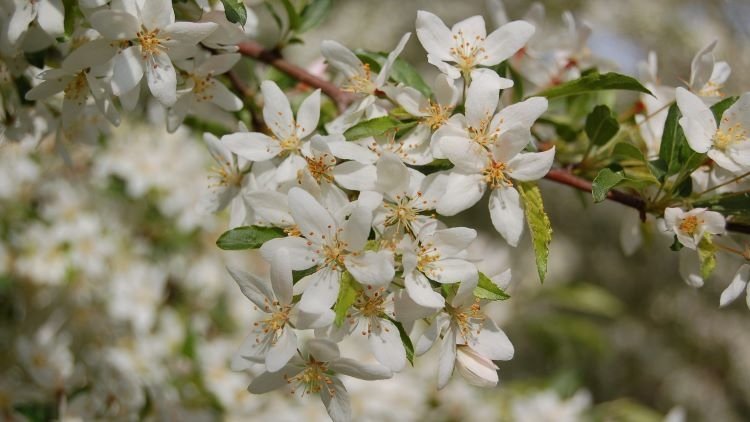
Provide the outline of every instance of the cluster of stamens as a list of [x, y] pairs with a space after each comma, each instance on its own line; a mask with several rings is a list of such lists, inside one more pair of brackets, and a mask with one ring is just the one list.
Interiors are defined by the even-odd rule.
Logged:
[[491, 160], [490, 163], [482, 172], [485, 182], [493, 189], [505, 186], [512, 186], [513, 184], [507, 176], [506, 171], [507, 167], [505, 163]]
[[142, 58], [145, 60], [150, 55], [156, 54], [167, 50], [167, 48], [162, 43], [162, 41], [168, 41], [169, 37], [162, 39], [159, 38], [160, 29], [158, 28], [151, 31], [142, 26], [140, 31], [136, 33], [137, 40], [141, 47]]
[[418, 258], [417, 263], [417, 269], [428, 277], [434, 278], [434, 277], [439, 269], [435, 268], [430, 265], [440, 259], [440, 255], [435, 247], [430, 243], [423, 243], [418, 246], [417, 253]]
[[[347, 251], [348, 244], [338, 239], [338, 234], [342, 232], [343, 228], [338, 228], [330, 241], [326, 241], [326, 234], [321, 235], [323, 242], [320, 249], [316, 249], [314, 252], [323, 258], [323, 266], [329, 266], [332, 268], [341, 270], [345, 268], [344, 259], [348, 252]], [[308, 246], [312, 246], [312, 242], [308, 241]], [[314, 236], [314, 233], [309, 233], [310, 237]], [[331, 229], [330, 225], [328, 228]]]
[[487, 148], [498, 140], [499, 134], [499, 128], [491, 132], [487, 131], [491, 121], [491, 116], [487, 114], [479, 123], [478, 127], [471, 126], [467, 128], [467, 131], [470, 139], [485, 148]]
[[[395, 226], [398, 232], [402, 227], [408, 233], [413, 236], [416, 234], [413, 231], [412, 224], [416, 219], [418, 215], [418, 211], [412, 205], [412, 199], [407, 196], [396, 196], [397, 202], [395, 203], [385, 203], [385, 208], [387, 209], [387, 213], [385, 221], [385, 226]], [[418, 197], [422, 196], [422, 192], [417, 192]], [[424, 204], [428, 201], [423, 200]]]
[[84, 105], [87, 98], [88, 91], [87, 86], [87, 81], [85, 71], [81, 71], [68, 83], [64, 89], [65, 98], [75, 102], [80, 106]]
[[342, 90], [348, 92], [366, 94], [374, 94], [376, 87], [371, 78], [372, 74], [369, 64], [363, 63], [361, 68], [361, 72], [349, 78], [342, 86]]
[[723, 151], [733, 144], [748, 139], [748, 132], [738, 123], [723, 130], [719, 128], [713, 136], [714, 147], [719, 150]]
[[313, 178], [318, 182], [326, 181], [327, 182], [332, 183], [334, 179], [333, 177], [332, 170], [336, 163], [335, 158], [326, 153], [322, 155], [310, 158], [305, 156], [305, 160], [307, 163], [307, 168]]
[[679, 229], [680, 231], [689, 235], [694, 235], [703, 221], [698, 219], [698, 217], [694, 215], [690, 215], [682, 219], [679, 225]]
[[453, 34], [454, 46], [450, 50], [450, 51], [459, 67], [461, 68], [462, 72], [467, 73], [475, 66], [480, 59], [487, 59], [490, 57], [486, 54], [486, 50], [483, 46], [484, 38], [478, 35], [472, 40], [467, 39], [461, 29], [457, 34]]
[[454, 108], [453, 106], [443, 106], [438, 103], [430, 101], [426, 109], [422, 110], [427, 116], [423, 117], [422, 121], [434, 131], [441, 127], [449, 119]]
[[193, 89], [193, 93], [195, 97], [198, 101], [209, 101], [213, 100], [214, 96], [210, 93], [209, 89], [216, 83], [211, 73], [210, 73], [202, 77], [198, 75], [192, 74], [190, 76], [194, 83]]
[[224, 159], [220, 166], [216, 167], [212, 167], [209, 171], [209, 179], [214, 181], [208, 187], [217, 187], [240, 186], [243, 178], [242, 174], [236, 171], [231, 170], [233, 165]]
[[467, 308], [454, 308], [449, 305], [446, 305], [446, 311], [451, 317], [453, 323], [458, 327], [459, 331], [467, 343], [471, 343], [475, 336], [479, 335], [485, 317], [480, 307], [479, 299], [475, 299], [474, 303]]
[[301, 395], [321, 393], [325, 387], [325, 389], [331, 397], [335, 395], [335, 391], [331, 377], [327, 373], [328, 369], [325, 362], [318, 362], [311, 356], [304, 370], [296, 376], [289, 378], [285, 373], [284, 378], [287, 383], [291, 385], [291, 394], [295, 394], [297, 390], [301, 388]]
[[[272, 302], [265, 298], [264, 311], [269, 314], [268, 318], [255, 323], [254, 326], [261, 327], [262, 332], [267, 335], [272, 333], [271, 344], [275, 344], [282, 333], [284, 328], [289, 320], [291, 310], [291, 306], [283, 306], [276, 300]], [[260, 339], [256, 337], [256, 342], [260, 344]]]
[[[370, 319], [382, 317], [385, 313], [386, 293], [386, 288], [382, 287], [369, 294], [364, 290], [359, 291], [353, 307], [360, 316]], [[372, 331], [369, 323], [366, 330], [361, 331], [361, 335], [369, 335]], [[354, 322], [352, 314], [347, 314], [352, 324]], [[368, 285], [367, 290], [373, 289]]]
[[704, 97], [722, 97], [725, 95], [721, 91], [724, 85], [711, 81], [709, 81], [699, 90], [698, 95]]

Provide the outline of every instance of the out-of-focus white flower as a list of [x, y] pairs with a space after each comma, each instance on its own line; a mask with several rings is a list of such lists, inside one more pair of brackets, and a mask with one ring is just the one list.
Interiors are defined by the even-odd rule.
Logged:
[[[54, 38], [64, 35], [64, 18], [65, 12], [62, 0], [43, 0], [29, 1], [15, 0], [6, 2], [9, 9], [10, 18], [5, 28], [7, 39], [10, 45], [18, 47], [23, 41], [29, 51], [36, 51], [45, 47], [53, 42]], [[31, 24], [36, 21], [36, 25]], [[26, 40], [27, 37], [32, 39]]]
[[72, 379], [75, 369], [75, 362], [70, 346], [71, 340], [67, 334], [58, 332], [61, 321], [50, 320], [39, 328], [33, 337], [20, 336], [15, 344], [17, 357], [25, 370], [38, 385], [47, 391], [54, 392], [67, 390], [68, 384]]
[[732, 281], [722, 293], [720, 299], [720, 306], [724, 307], [731, 303], [741, 295], [743, 291], [746, 291], [747, 304], [750, 308], [750, 288], [748, 288], [748, 284], [750, 281], [750, 265], [746, 264], [743, 264], [735, 275]]
[[575, 422], [581, 420], [585, 411], [591, 406], [591, 395], [587, 391], [581, 390], [570, 398], [566, 400], [561, 399], [559, 395], [553, 391], [544, 391], [526, 398], [520, 398], [514, 401], [512, 409], [513, 416], [513, 420], [519, 422], [546, 422], [552, 420], [562, 422]]
[[691, 73], [689, 83], [690, 90], [700, 97], [706, 104], [710, 105], [719, 101], [724, 95], [721, 90], [729, 77], [731, 73], [731, 68], [727, 62], [723, 61], [715, 61], [713, 51], [718, 42], [714, 40], [698, 52], [694, 57], [691, 63]]

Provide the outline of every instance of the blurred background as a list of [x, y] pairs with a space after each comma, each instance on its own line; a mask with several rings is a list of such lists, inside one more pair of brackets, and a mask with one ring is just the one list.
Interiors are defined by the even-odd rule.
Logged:
[[[49, 139], [37, 149], [23, 144], [4, 144], [0, 150], [0, 418], [40, 420], [58, 417], [68, 420], [327, 420], [317, 397], [295, 398], [278, 392], [256, 397], [244, 391], [251, 376], [230, 370], [231, 357], [254, 319], [254, 311], [224, 270], [229, 263], [263, 275], [267, 270], [253, 252], [221, 252], [213, 243], [226, 226], [229, 216], [206, 214], [201, 201], [211, 183], [211, 159], [198, 134], [183, 130], [171, 135], [165, 133], [158, 108], [141, 121], [130, 121], [115, 129], [105, 144], [70, 145], [62, 154]], [[348, 379], [356, 420], [660, 421], [668, 414], [671, 421], [750, 421], [750, 316], [743, 300], [719, 310], [719, 295], [741, 263], [721, 255], [718, 270], [702, 289], [689, 288], [679, 277], [677, 255], [669, 250], [670, 241], [648, 223], [643, 245], [627, 257], [621, 247], [621, 233], [638, 218], [635, 212], [612, 203], [593, 204], [589, 195], [543, 181], [541, 186], [554, 231], [548, 280], [540, 285], [527, 235], [517, 249], [508, 248], [491, 227], [484, 202], [453, 223], [477, 228], [482, 234], [473, 247], [482, 271], [491, 276], [511, 267], [510, 301], [493, 304], [493, 312], [517, 349], [513, 361], [499, 363], [501, 384], [491, 391], [472, 388], [456, 376], [446, 389], [435, 393], [435, 356], [430, 355], [391, 380], [364, 383]], [[631, 76], [652, 49], [658, 54], [662, 83], [676, 87], [689, 78], [692, 55], [714, 39], [719, 41], [714, 55], [735, 69], [724, 90], [735, 95], [750, 85], [750, 4], [747, 0], [575, 1], [541, 1], [546, 10], [544, 32], [553, 33], [563, 26], [562, 14], [566, 9], [593, 29], [587, 46], [591, 55]], [[305, 35], [305, 44], [286, 49], [287, 58], [306, 67], [320, 59], [318, 46], [323, 39], [334, 39], [352, 48], [389, 52], [403, 32], [413, 31], [417, 9], [434, 11], [449, 24], [478, 13], [486, 16], [488, 29], [494, 28], [493, 14], [484, 1], [404, 0], [338, 0], [323, 26]], [[276, 29], [266, 9], [256, 4], [261, 42], [273, 44]], [[425, 63], [423, 50], [414, 37], [402, 56], [429, 75], [436, 71]], [[508, 0], [504, 4], [509, 20], [523, 18], [531, 4]]]

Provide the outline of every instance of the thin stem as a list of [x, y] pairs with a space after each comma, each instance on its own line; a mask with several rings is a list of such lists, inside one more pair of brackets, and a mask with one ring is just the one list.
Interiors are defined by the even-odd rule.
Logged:
[[750, 171], [749, 171], [728, 181], [715, 186], [698, 193], [699, 197], [707, 193], [715, 190], [738, 181], [748, 176], [750, 176]]

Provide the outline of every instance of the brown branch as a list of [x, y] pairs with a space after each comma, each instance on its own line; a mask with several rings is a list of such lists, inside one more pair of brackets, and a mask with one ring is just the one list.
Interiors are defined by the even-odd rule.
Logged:
[[304, 69], [287, 61], [276, 52], [266, 49], [257, 42], [249, 41], [238, 44], [239, 53], [270, 65], [303, 83], [314, 88], [318, 88], [335, 102], [340, 111], [343, 111], [354, 99], [353, 95], [342, 90], [338, 87], [330, 82], [313, 75]]
[[[261, 132], [267, 132], [268, 129], [263, 120], [259, 115], [254, 102], [255, 93], [249, 88], [235, 71], [231, 70], [226, 74], [235, 90], [239, 92], [243, 97], [243, 101], [248, 106], [253, 127], [254, 130]], [[250, 105], [247, 101], [252, 102]]]
[[[592, 182], [574, 175], [567, 170], [559, 169], [551, 169], [544, 178], [566, 185], [573, 187], [582, 191], [588, 192], [592, 192]], [[616, 190], [611, 190], [606, 194], [608, 199], [638, 210], [642, 220], [646, 219], [646, 203], [642, 198], [635, 196]]]
[[[305, 84], [315, 88], [319, 88], [336, 103], [339, 109], [343, 110], [353, 101], [354, 97], [333, 84], [316, 76], [311, 74], [304, 69], [285, 60], [276, 52], [264, 48], [256, 42], [249, 41], [238, 44], [239, 52], [244, 55], [266, 63], [272, 66]], [[586, 179], [578, 177], [566, 170], [560, 169], [552, 169], [545, 177], [546, 179], [587, 192], [592, 192], [592, 183]], [[640, 197], [616, 190], [610, 190], [607, 195], [607, 199], [638, 210], [641, 219], [645, 221], [647, 209], [647, 203]], [[750, 234], [750, 225], [737, 222], [727, 221], [726, 230]]]

